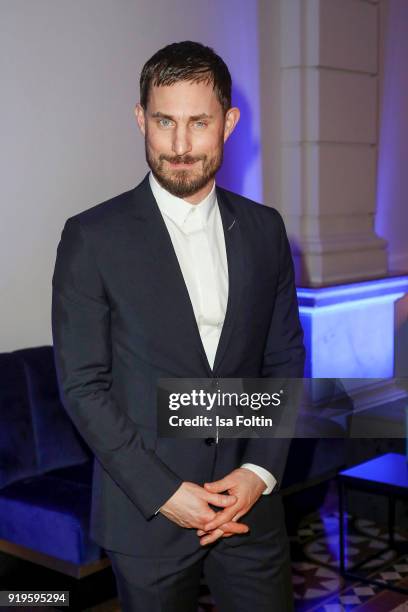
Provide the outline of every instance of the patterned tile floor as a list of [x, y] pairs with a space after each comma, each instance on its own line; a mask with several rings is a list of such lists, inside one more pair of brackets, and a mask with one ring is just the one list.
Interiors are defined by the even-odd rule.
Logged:
[[[334, 513], [322, 517], [301, 526], [296, 537], [291, 538], [293, 564], [292, 569], [296, 608], [300, 612], [356, 612], [367, 611], [375, 612], [408, 611], [408, 594], [401, 594], [363, 582], [344, 580], [338, 573], [339, 561], [338, 516]], [[377, 552], [377, 557], [365, 563], [359, 571], [362, 576], [369, 576], [379, 581], [389, 581], [393, 584], [408, 588], [408, 552], [402, 554], [388, 548], [387, 533], [386, 529], [377, 525], [371, 521], [359, 519], [355, 520], [347, 515], [346, 541], [347, 545], [347, 564], [356, 564]], [[395, 539], [398, 543], [408, 543], [408, 538], [397, 533]]]
[[[408, 612], [408, 596], [362, 582], [344, 580], [339, 574], [339, 560], [338, 515], [334, 513], [319, 517], [318, 515], [300, 526], [296, 535], [291, 537], [292, 573], [296, 612]], [[408, 588], [408, 554], [403, 555], [388, 549], [386, 529], [366, 520], [354, 520], [347, 515], [347, 561], [354, 564], [377, 552], [379, 557], [364, 564], [360, 570], [362, 575], [369, 575], [378, 580], [386, 580]], [[218, 612], [208, 593], [203, 595], [199, 612]], [[397, 542], [408, 542], [400, 533], [395, 538]]]

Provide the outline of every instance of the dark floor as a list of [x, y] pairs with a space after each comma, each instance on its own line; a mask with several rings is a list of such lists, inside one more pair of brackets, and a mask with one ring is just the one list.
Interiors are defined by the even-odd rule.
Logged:
[[[299, 503], [287, 505], [288, 528], [291, 544], [293, 582], [296, 612], [408, 612], [408, 594], [399, 593], [355, 580], [345, 581], [339, 574], [338, 515], [334, 489], [329, 489], [322, 501], [320, 511], [304, 516], [295, 515], [293, 508], [299, 509]], [[70, 590], [70, 609], [91, 612], [119, 612], [120, 608], [117, 601], [114, 580], [110, 568], [82, 580], [80, 585], [76, 580], [1, 553], [0, 558], [0, 590]], [[367, 518], [358, 518], [347, 515], [347, 555], [349, 563], [355, 563], [377, 552], [379, 557], [362, 566], [362, 574], [408, 588], [408, 550], [403, 553], [388, 549], [387, 528]], [[200, 612], [218, 612], [204, 583], [200, 605]], [[397, 548], [408, 543], [408, 535], [399, 523], [396, 538]], [[26, 611], [41, 609], [25, 607]], [[302, 512], [308, 509], [306, 501]]]

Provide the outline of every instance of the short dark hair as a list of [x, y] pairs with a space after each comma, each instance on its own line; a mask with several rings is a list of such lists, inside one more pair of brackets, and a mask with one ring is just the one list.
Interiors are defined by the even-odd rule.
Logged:
[[140, 76], [140, 103], [146, 109], [151, 86], [160, 86], [171, 85], [180, 81], [203, 82], [212, 83], [219, 101], [225, 113], [231, 106], [231, 76], [227, 66], [220, 56], [215, 53], [213, 49], [200, 43], [191, 41], [183, 41], [168, 45], [158, 51], [145, 63]]

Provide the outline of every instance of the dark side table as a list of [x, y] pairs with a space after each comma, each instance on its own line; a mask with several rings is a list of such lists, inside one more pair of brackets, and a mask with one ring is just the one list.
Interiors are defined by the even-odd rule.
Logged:
[[388, 453], [338, 473], [339, 497], [339, 544], [340, 572], [344, 577], [372, 584], [400, 592], [407, 593], [408, 589], [383, 581], [360, 575], [356, 572], [363, 565], [380, 554], [382, 551], [378, 552], [350, 567], [346, 567], [345, 556], [345, 538], [344, 519], [347, 489], [355, 489], [388, 497], [388, 544], [391, 549], [406, 549], [408, 543], [396, 543], [394, 538], [395, 518], [395, 505], [397, 499], [408, 499], [408, 465], [406, 456], [394, 453]]

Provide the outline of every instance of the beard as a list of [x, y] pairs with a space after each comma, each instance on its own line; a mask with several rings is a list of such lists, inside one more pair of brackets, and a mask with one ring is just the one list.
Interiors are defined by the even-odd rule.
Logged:
[[[223, 143], [222, 140], [216, 152], [211, 158], [206, 155], [194, 156], [189, 155], [177, 156], [169, 156], [162, 154], [155, 159], [150, 153], [146, 142], [145, 146], [146, 160], [153, 174], [162, 187], [175, 196], [182, 198], [188, 197], [193, 195], [205, 187], [215, 176], [222, 164], [223, 158]], [[165, 169], [164, 164], [165, 161], [173, 163], [181, 163], [192, 164], [192, 169]], [[201, 162], [201, 170], [193, 170], [193, 166], [194, 162]]]

